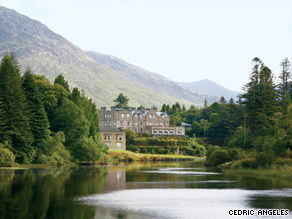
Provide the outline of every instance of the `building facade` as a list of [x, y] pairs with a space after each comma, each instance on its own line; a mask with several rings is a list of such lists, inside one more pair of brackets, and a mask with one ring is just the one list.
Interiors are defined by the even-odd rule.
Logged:
[[121, 128], [130, 129], [138, 133], [146, 133], [150, 135], [185, 135], [185, 128], [177, 126], [169, 126], [170, 116], [165, 112], [161, 112], [157, 111], [157, 108], [153, 107], [149, 109], [141, 108], [138, 109], [134, 108], [125, 109], [112, 106], [110, 110], [106, 110], [106, 107], [101, 107], [101, 111], [99, 113], [99, 120], [101, 128], [111, 128], [109, 127], [117, 128]]
[[109, 147], [109, 149], [116, 150], [126, 150], [126, 133], [121, 128], [107, 127], [101, 127], [100, 130], [100, 132], [102, 136], [102, 140], [105, 144], [105, 145]]

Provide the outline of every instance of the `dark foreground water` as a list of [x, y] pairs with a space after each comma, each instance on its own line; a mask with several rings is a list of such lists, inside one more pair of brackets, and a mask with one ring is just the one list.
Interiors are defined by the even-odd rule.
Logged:
[[[88, 218], [172, 218], [202, 218], [206, 219], [219, 218], [292, 218], [292, 182], [275, 178], [265, 178], [254, 175], [226, 175], [198, 164], [184, 163], [150, 163], [146, 164], [133, 164], [120, 166], [100, 167], [56, 168], [39, 168], [12, 170], [0, 170], [0, 217], [9, 219], [16, 218], [75, 218], [79, 219]], [[231, 213], [243, 213], [244, 209], [250, 216], [230, 216]], [[278, 210], [268, 211], [263, 209], [288, 209], [282, 211]], [[269, 214], [274, 214], [274, 216], [264, 216], [260, 213]], [[275, 214], [286, 214], [286, 216], [275, 216]]]

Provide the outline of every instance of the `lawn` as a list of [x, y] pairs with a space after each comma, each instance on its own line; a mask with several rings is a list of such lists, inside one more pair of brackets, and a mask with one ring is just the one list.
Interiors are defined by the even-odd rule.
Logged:
[[191, 161], [198, 160], [204, 160], [204, 158], [191, 156], [177, 155], [154, 154], [149, 154], [137, 153], [125, 150], [109, 150], [108, 153], [109, 158], [113, 160], [114, 161], [180, 161], [187, 160]]

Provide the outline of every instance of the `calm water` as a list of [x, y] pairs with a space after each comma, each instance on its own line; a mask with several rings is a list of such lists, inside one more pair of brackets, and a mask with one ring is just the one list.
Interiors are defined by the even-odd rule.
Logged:
[[[149, 163], [147, 164], [134, 164], [117, 166], [103, 167], [55, 168], [44, 168], [9, 170], [0, 170], [0, 217], [9, 219], [16, 218], [76, 218], [80, 219], [89, 218], [200, 218], [292, 218], [292, 182], [274, 178], [266, 178], [249, 175], [226, 175], [198, 164], [184, 163]], [[256, 216], [259, 209], [289, 209], [289, 216]], [[252, 216], [229, 216], [230, 210], [252, 210], [256, 213]]]

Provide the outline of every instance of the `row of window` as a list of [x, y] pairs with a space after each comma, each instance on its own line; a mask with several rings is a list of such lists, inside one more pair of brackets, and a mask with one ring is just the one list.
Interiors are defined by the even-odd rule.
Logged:
[[[116, 145], [117, 148], [122, 148], [122, 143], [121, 142], [117, 142]], [[108, 147], [110, 147], [110, 142], [105, 142], [105, 145]]]
[[[152, 119], [156, 119], [156, 115], [150, 115], [147, 117], [151, 120]], [[125, 118], [125, 114], [121, 114], [121, 119], [124, 119]], [[130, 119], [130, 114], [126, 114], [126, 118], [129, 119]], [[138, 119], [138, 115], [136, 114], [134, 115], [135, 119]], [[165, 119], [165, 115], [162, 115], [162, 119]], [[143, 117], [143, 115], [140, 115], [140, 119], [144, 118]], [[108, 118], [110, 118], [109, 116]]]
[[[104, 140], [111, 140], [111, 134], [104, 134]], [[123, 136], [121, 135], [116, 135], [116, 140], [122, 140], [123, 138]]]
[[105, 114], [105, 118], [111, 118], [111, 114], [107, 114], [109, 113]]
[[[104, 125], [105, 127], [110, 126], [108, 127], [112, 127], [112, 123], [114, 128], [116, 126], [116, 122], [105, 122]], [[158, 123], [156, 122], [148, 122], [147, 125], [151, 126], [153, 125], [158, 126]], [[168, 125], [167, 123], [163, 124], [165, 123], [159, 123], [159, 127], [160, 125], [161, 127], [165, 125], [165, 126], [169, 126]], [[124, 125], [124, 121], [120, 121], [121, 127], [125, 126]], [[127, 126], [131, 126], [131, 122], [127, 122], [127, 124], [126, 122]], [[134, 124], [136, 126], [138, 126], [139, 122], [136, 121]], [[143, 122], [140, 122], [140, 125], [143, 126]]]
[[[159, 130], [158, 132], [158, 130], [154, 130], [153, 133], [155, 135], [174, 135], [174, 131], [170, 130], [170, 131], [165, 130], [163, 133], [163, 130]], [[178, 131], [178, 135], [182, 135], [182, 132], [180, 131]]]

